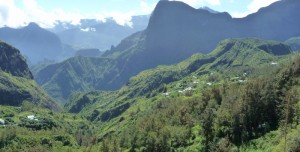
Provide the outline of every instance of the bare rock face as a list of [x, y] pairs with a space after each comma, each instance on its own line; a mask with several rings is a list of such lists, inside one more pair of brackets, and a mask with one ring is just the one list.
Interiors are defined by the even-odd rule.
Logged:
[[14, 76], [20, 77], [24, 77], [29, 79], [33, 79], [33, 77], [29, 69], [25, 59], [20, 53], [20, 51], [6, 43], [0, 41], [0, 69], [5, 72], [8, 73], [12, 74]]

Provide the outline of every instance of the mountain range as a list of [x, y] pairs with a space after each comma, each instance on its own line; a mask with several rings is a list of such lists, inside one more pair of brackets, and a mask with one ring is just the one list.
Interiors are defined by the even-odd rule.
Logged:
[[45, 60], [52, 60], [56, 62], [64, 60], [75, 55], [76, 50], [83, 49], [87, 49], [96, 48], [101, 50], [99, 51], [104, 51], [110, 48], [120, 42], [124, 38], [129, 35], [138, 31], [145, 29], [148, 23], [149, 16], [133, 16], [131, 21], [133, 26], [119, 25], [116, 21], [111, 18], [107, 18], [105, 22], [100, 22], [94, 19], [82, 19], [79, 26], [73, 25], [69, 23], [61, 22], [58, 21], [54, 27], [49, 29], [41, 28], [38, 24], [34, 23], [29, 23], [26, 27], [16, 28], [4, 27], [0, 28], [0, 39], [18, 48], [25, 57], [30, 65], [34, 65], [38, 63], [45, 62]]
[[[78, 73], [76, 77], [71, 73], [76, 73], [77, 68], [84, 67], [83, 65], [77, 66], [68, 63], [76, 63], [77, 58], [71, 58], [65, 61], [55, 65], [51, 65], [36, 73], [35, 77], [38, 83], [45, 88], [48, 93], [53, 97], [63, 99], [60, 97], [50, 92], [61, 92], [61, 90], [69, 90], [67, 94], [62, 98], [66, 100], [75, 90], [87, 91], [89, 89], [78, 89], [81, 88], [89, 88], [101, 90], [115, 90], [127, 83], [130, 77], [135, 75], [144, 70], [155, 67], [159, 65], [165, 65], [177, 63], [189, 57], [195, 53], [208, 53], [222, 40], [227, 38], [242, 37], [255, 37], [273, 40], [284, 41], [292, 37], [300, 36], [300, 31], [298, 27], [300, 24], [300, 19], [295, 16], [300, 6], [299, 1], [289, 0], [276, 2], [265, 8], [260, 9], [257, 13], [252, 14], [244, 18], [238, 19], [233, 18], [227, 13], [219, 13], [213, 12], [203, 9], [195, 9], [186, 4], [176, 1], [160, 1], [151, 15], [147, 29], [136, 33], [122, 40], [120, 44], [112, 48], [104, 53], [99, 60], [111, 61], [104, 63], [102, 70], [96, 70], [101, 75], [94, 76], [83, 73]], [[75, 81], [74, 79], [81, 80], [79, 86], [71, 83], [66, 83], [57, 75], [62, 75], [70, 80]], [[88, 65], [94, 69], [100, 69], [95, 67], [100, 65]], [[50, 87], [55, 89], [50, 90], [45, 84], [56, 87]], [[78, 87], [85, 86], [90, 83], [92, 87]], [[43, 77], [47, 74], [47, 80]], [[82, 79], [88, 75], [89, 78]], [[73, 71], [67, 73], [64, 71]], [[91, 60], [87, 58], [84, 60]]]
[[[131, 151], [163, 151], [176, 150], [199, 151], [229, 151], [239, 149], [243, 151], [284, 151], [284, 146], [294, 151], [298, 151], [297, 142], [299, 127], [297, 123], [299, 104], [298, 91], [300, 71], [300, 61], [298, 52], [294, 53], [291, 47], [284, 43], [252, 38], [244, 38], [240, 39], [228, 39], [221, 41], [215, 49], [209, 54], [195, 54], [191, 57], [177, 64], [166, 66], [161, 65], [153, 69], [149, 69], [131, 78], [129, 82], [117, 91], [96, 91], [74, 94], [65, 107], [66, 112], [58, 112], [34, 106], [26, 102], [19, 108], [15, 105], [9, 106], [1, 101], [0, 125], [7, 128], [0, 128], [1, 144], [0, 149], [6, 151], [13, 149], [51, 151], [83, 151], [88, 149], [92, 151], [117, 151], [122, 150]], [[15, 83], [26, 85], [23, 91], [30, 91], [34, 90], [27, 86], [27, 82], [32, 76], [26, 65], [25, 60], [16, 49], [5, 43], [0, 44], [1, 51], [0, 58], [8, 64], [1, 67], [0, 77]], [[281, 133], [285, 126], [291, 128], [285, 133]], [[288, 116], [282, 119], [282, 113], [288, 112]], [[10, 90], [4, 95], [9, 95], [14, 90]], [[9, 101], [17, 101], [18, 97]], [[285, 110], [290, 107], [294, 111]], [[292, 122], [282, 124], [287, 120]], [[0, 88], [5, 86], [0, 83]], [[35, 101], [29, 98], [29, 102]], [[38, 96], [43, 94], [39, 91]]]
[[53, 33], [46, 30], [40, 27], [35, 23], [31, 23], [27, 26], [22, 28], [16, 29], [8, 27], [6, 27], [0, 28], [0, 39], [18, 48], [25, 57], [26, 57], [28, 62], [32, 64], [35, 64], [44, 60], [44, 59], [55, 60], [59, 59], [62, 55], [65, 49], [58, 36]]
[[[233, 19], [226, 13], [216, 12], [208, 8], [195, 9], [181, 2], [161, 0], [152, 14], [147, 29], [137, 32], [122, 40], [120, 44], [103, 53], [96, 48], [86, 48], [78, 50], [75, 56], [58, 63], [48, 60], [29, 69], [25, 59], [17, 48], [0, 40], [0, 151], [72, 151], [76, 152], [89, 151], [118, 152], [125, 151], [134, 152], [200, 151], [209, 152], [250, 151], [295, 152], [300, 151], [300, 86], [300, 74], [299, 27], [298, 13], [300, 2], [295, 0], [282, 0], [260, 10], [256, 13], [241, 19]], [[85, 24], [89, 26], [96, 22], [88, 19]], [[33, 78], [49, 93], [51, 97], [35, 82]], [[63, 111], [57, 103], [64, 105]]]
[[63, 43], [72, 46], [76, 49], [96, 48], [102, 51], [105, 51], [111, 48], [111, 46], [116, 45], [123, 39], [128, 36], [134, 33], [146, 29], [149, 19], [149, 15], [142, 15], [140, 16], [132, 16], [131, 25], [121, 25], [116, 22], [113, 18], [106, 18], [104, 22], [102, 21], [98, 21], [95, 19], [82, 19], [79, 25], [75, 25], [69, 24], [62, 22], [58, 22], [55, 27], [49, 29], [57, 34], [60, 38]]

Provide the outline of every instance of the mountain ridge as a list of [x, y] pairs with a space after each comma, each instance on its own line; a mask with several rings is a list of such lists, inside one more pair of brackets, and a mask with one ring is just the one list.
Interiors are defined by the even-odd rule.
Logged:
[[[298, 27], [300, 20], [295, 14], [300, 6], [300, 1], [294, 1], [289, 0], [275, 3], [259, 11], [253, 15], [240, 19], [234, 19], [227, 13], [211, 13], [206, 10], [197, 10], [184, 3], [175, 1], [160, 1], [157, 5], [151, 16], [147, 29], [136, 33], [122, 40], [121, 43], [103, 54], [102, 57], [114, 60], [114, 65], [106, 65], [115, 68], [116, 73], [107, 74], [111, 77], [103, 77], [100, 81], [106, 84], [96, 89], [103, 90], [116, 90], [128, 82], [129, 78], [144, 70], [153, 68], [159, 65], [170, 65], [186, 59], [196, 53], [209, 53], [222, 40], [228, 38], [239, 38], [254, 37], [264, 39], [266, 36], [269, 40], [284, 39], [287, 37], [297, 35], [300, 31]], [[268, 14], [276, 15], [277, 9], [284, 13], [274, 19], [263, 12], [269, 12]], [[280, 22], [284, 17], [294, 21], [292, 25]], [[289, 3], [293, 3], [295, 7], [290, 7]], [[288, 31], [282, 30], [288, 28]], [[276, 29], [281, 26], [281, 29]], [[36, 75], [37, 79], [40, 76]]]
[[4, 72], [12, 74], [13, 76], [24, 77], [29, 79], [33, 79], [33, 76], [28, 67], [26, 63], [26, 61], [17, 49], [4, 42], [0, 40], [0, 51], [1, 49], [0, 59], [1, 63], [0, 70], [4, 71]]
[[[203, 75], [210, 75], [210, 73], [221, 73], [229, 77], [233, 77], [247, 73], [248, 77], [259, 75], [258, 69], [265, 66], [269, 66], [272, 68], [271, 62], [279, 63], [284, 57], [291, 55], [293, 52], [289, 46], [281, 42], [251, 38], [243, 38], [241, 39], [228, 39], [221, 41], [215, 49], [211, 53], [206, 55], [202, 54], [195, 54], [191, 57], [177, 64], [167, 66], [163, 65], [152, 69], [145, 70], [130, 78], [128, 83], [115, 92], [111, 92], [111, 94], [119, 94], [113, 97], [116, 98], [120, 97], [123, 100], [130, 100], [131, 98], [143, 96], [150, 96], [151, 92], [155, 92], [165, 85], [173, 83], [191, 75], [199, 77]], [[77, 113], [81, 111], [78, 107], [85, 108], [82, 105], [74, 105], [74, 100], [66, 105], [70, 109], [77, 109]], [[95, 100], [84, 99], [87, 103], [80, 102], [80, 104], [88, 104], [95, 103]], [[81, 93], [84, 95], [94, 98], [92, 94], [98, 95], [93, 91], [89, 93]], [[280, 54], [273, 53], [280, 48], [281, 52]], [[106, 100], [112, 101], [115, 99], [107, 99]], [[88, 108], [93, 108], [96, 106], [91, 106]]]
[[41, 89], [33, 79], [33, 77], [24, 58], [20, 53], [20, 51], [15, 48], [4, 42], [0, 41], [0, 100], [0, 104], [3, 105], [20, 106], [26, 101], [30, 102], [37, 105], [37, 106], [41, 106], [50, 109], [60, 111], [61, 109], [45, 92], [43, 89]]
[[[147, 27], [149, 16], [147, 15], [142, 15], [140, 16], [132, 16], [130, 24], [133, 25], [121, 25], [116, 22], [113, 18], [106, 18], [105, 21], [98, 21], [95, 19], [83, 19], [80, 21], [81, 25], [64, 25], [64, 23], [60, 23], [50, 30], [54, 31], [59, 36], [63, 43], [70, 45], [77, 49], [93, 48], [97, 48], [102, 51], [105, 51], [116, 45], [123, 39], [132, 34], [139, 31], [143, 30]], [[63, 27], [58, 31], [54, 30], [59, 27]], [[65, 26], [68, 28], [64, 28]]]
[[45, 60], [43, 59], [57, 60], [61, 57], [59, 57], [63, 52], [63, 45], [60, 40], [55, 34], [40, 27], [35, 23], [31, 23], [26, 26], [22, 28], [16, 29], [7, 27], [1, 28], [0, 29], [0, 39], [1, 39], [14, 46], [18, 48], [25, 57], [27, 57], [27, 60], [31, 63], [35, 64], [39, 62]]

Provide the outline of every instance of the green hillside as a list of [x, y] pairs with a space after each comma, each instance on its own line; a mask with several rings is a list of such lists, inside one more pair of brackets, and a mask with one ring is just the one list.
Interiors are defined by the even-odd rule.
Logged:
[[81, 92], [90, 91], [101, 87], [105, 88], [107, 83], [110, 83], [108, 79], [112, 77], [118, 73], [117, 69], [114, 66], [115, 61], [107, 58], [92, 58], [78, 56], [67, 60], [61, 63], [51, 65], [41, 70], [36, 74], [38, 75], [35, 79], [50, 95], [58, 100], [64, 101], [70, 97], [68, 96], [75, 92]]
[[62, 110], [45, 92], [42, 88], [40, 88], [34, 80], [24, 58], [17, 49], [9, 45], [4, 42], [0, 41], [0, 124], [0, 151], [10, 152], [11, 151], [65, 151], [72, 150], [83, 151], [85, 150], [84, 146], [89, 146], [96, 142], [96, 138], [93, 134], [93, 126], [88, 120], [83, 117], [61, 112]]
[[[0, 128], [0, 149], [6, 151], [22, 150], [29, 151], [144, 151], [272, 151], [280, 152], [286, 148], [290, 151], [298, 151], [299, 117], [299, 92], [300, 58], [298, 53], [292, 53], [292, 49], [286, 44], [277, 42], [250, 38], [244, 39], [228, 39], [223, 41], [208, 55], [197, 54], [177, 64], [168, 66], [160, 66], [156, 68], [144, 71], [131, 78], [127, 84], [117, 91], [96, 91], [73, 94], [69, 101], [65, 106], [65, 110], [71, 113], [49, 111], [42, 108], [36, 108], [27, 102], [21, 104], [21, 109], [7, 106], [1, 106], [0, 119], [4, 119], [9, 127], [4, 129]], [[33, 115], [40, 121], [28, 120], [28, 115]], [[85, 58], [76, 58], [84, 63]], [[88, 66], [80, 68], [87, 70]], [[91, 60], [87, 59], [86, 65]]]
[[[54, 98], [59, 100], [65, 103], [68, 98], [75, 92], [83, 92], [95, 90], [115, 90], [120, 87], [127, 82], [130, 77], [136, 74], [140, 71], [147, 68], [141, 63], [145, 61], [141, 58], [139, 61], [135, 60], [139, 55], [139, 50], [142, 45], [138, 43], [143, 42], [142, 35], [139, 33], [122, 41], [116, 48], [118, 51], [113, 51], [113, 50], [107, 53], [101, 57], [96, 58], [92, 57], [82, 57], [80, 56], [74, 57], [60, 63], [50, 65], [36, 71], [35, 72], [35, 79], [47, 92], [50, 95]], [[137, 64], [140, 64], [140, 66], [132, 66]], [[119, 51], [120, 50], [125, 50], [123, 51]]]
[[41, 89], [33, 79], [33, 77], [28, 67], [24, 58], [17, 49], [1, 41], [0, 42], [0, 100], [0, 104], [3, 105], [20, 106], [25, 101], [33, 102], [36, 106], [40, 106], [55, 110], [60, 110], [61, 108], [47, 95], [43, 89]]
[[291, 46], [295, 51], [299, 51], [300, 49], [300, 37], [294, 37], [292, 38], [291, 38], [286, 41], [285, 42]]
[[127, 99], [138, 96], [146, 95], [166, 84], [176, 81], [183, 81], [182, 79], [191, 75], [192, 74], [197, 77], [208, 77], [215, 72], [215, 76], [211, 77], [221, 77], [217, 79], [230, 79], [230, 77], [235, 77], [246, 73], [248, 77], [254, 77], [264, 72], [265, 68], [276, 69], [278, 64], [287, 60], [286, 56], [293, 52], [290, 47], [284, 44], [279, 42], [247, 38], [249, 39], [228, 39], [221, 42], [212, 53], [208, 54], [209, 55], [196, 54], [189, 58], [175, 65], [167, 66], [158, 66], [157, 68], [144, 71], [131, 78], [128, 83], [117, 92], [122, 96], [127, 96]]
[[[85, 118], [80, 116], [67, 113], [53, 111], [48, 109], [37, 107], [36, 105], [29, 102], [25, 102], [22, 106], [18, 107], [6, 106], [0, 105], [0, 151], [10, 152], [21, 151], [51, 151], [55, 152], [68, 151], [74, 151], [78, 152], [91, 150], [90, 146], [97, 144], [97, 138], [94, 133], [95, 133], [95, 126]], [[99, 151], [97, 147], [92, 151]], [[4, 121], [4, 124], [1, 123], [1, 120]]]
[[[114, 92], [93, 92], [74, 95], [69, 104], [64, 107], [71, 112], [84, 115], [95, 124], [99, 125], [99, 139], [111, 148], [118, 147], [124, 149], [140, 151], [167, 151], [173, 150], [202, 151], [216, 151], [244, 149], [263, 150], [268, 147], [273, 150], [282, 151], [283, 138], [279, 137], [281, 128], [285, 126], [280, 123], [285, 121], [282, 115], [286, 110], [285, 105], [288, 94], [295, 94], [298, 78], [297, 77], [298, 58], [288, 66], [291, 58], [291, 48], [282, 43], [257, 39], [229, 39], [221, 42], [215, 50], [209, 55], [196, 55], [178, 64], [171, 66], [160, 66], [154, 69], [144, 71], [130, 79], [129, 84]], [[293, 118], [299, 115], [289, 115], [290, 120], [286, 125], [290, 127]], [[253, 146], [259, 142], [267, 145], [259, 147]], [[297, 104], [297, 97], [293, 95], [293, 104]], [[274, 140], [274, 143], [269, 143], [265, 140]], [[297, 132], [297, 127], [289, 128]], [[292, 139], [294, 136], [289, 135]]]
[[[25, 28], [15, 29], [7, 27], [0, 28], [4, 37], [23, 40], [21, 45], [29, 49], [37, 60], [43, 60], [40, 64], [32, 66], [30, 71], [27, 62], [18, 49], [0, 40], [0, 152], [170, 152], [300, 152], [300, 54], [299, 50], [300, 22], [299, 14], [300, 0], [283, 0], [265, 3], [271, 4], [243, 18], [236, 18], [225, 12], [214, 11], [208, 8], [192, 8], [193, 3], [186, 4], [182, 1], [159, 0], [151, 15], [147, 28], [124, 39], [116, 46], [112, 45], [111, 49], [100, 54], [98, 49], [86, 48], [78, 51], [77, 55], [59, 63], [36, 56], [38, 52], [54, 53], [59, 56], [61, 48], [47, 47], [61, 40], [47, 38], [47, 33], [33, 22]], [[127, 14], [120, 14], [113, 12], [104, 12], [104, 16], [112, 13], [117, 16], [107, 20], [101, 20], [101, 14], [96, 15], [98, 19], [77, 20], [82, 14], [75, 15], [70, 17], [78, 21], [63, 22], [55, 21], [53, 30], [66, 30], [62, 36], [78, 46], [96, 42], [107, 43], [105, 39], [94, 39], [90, 36], [101, 33], [100, 29], [111, 31], [116, 23], [111, 24], [110, 20], [119, 20], [119, 15], [124, 19], [127, 30], [134, 30], [134, 23], [137, 18], [127, 18]], [[146, 11], [152, 7], [151, 2], [144, 2], [139, 5]], [[122, 32], [123, 29], [104, 33], [113, 37], [114, 33]], [[44, 31], [44, 39], [38, 32]], [[227, 3], [231, 3], [222, 1], [220, 8]], [[43, 4], [39, 2], [38, 8], [42, 9]]]

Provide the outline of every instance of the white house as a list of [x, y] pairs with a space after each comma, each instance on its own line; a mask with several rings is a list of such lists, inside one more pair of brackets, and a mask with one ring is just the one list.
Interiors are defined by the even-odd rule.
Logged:
[[5, 124], [5, 120], [4, 119], [0, 119], [0, 124], [4, 125]]
[[199, 84], [199, 82], [198, 81], [194, 81], [193, 84]]
[[168, 92], [162, 94], [165, 96], [169, 96], [171, 94]]
[[28, 118], [26, 119], [33, 120], [38, 121], [38, 120], [34, 115], [30, 115], [26, 117]]
[[193, 89], [190, 87], [186, 88], [185, 87], [184, 91], [191, 91]]

